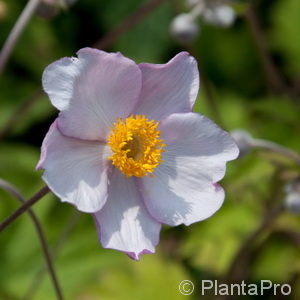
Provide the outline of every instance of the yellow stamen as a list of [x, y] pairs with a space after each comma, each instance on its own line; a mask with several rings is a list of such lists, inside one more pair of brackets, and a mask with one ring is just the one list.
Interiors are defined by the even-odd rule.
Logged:
[[108, 144], [111, 148], [113, 152], [112, 156], [108, 159], [112, 160], [112, 164], [118, 168], [125, 175], [130, 176], [143, 177], [152, 173], [157, 166], [162, 162], [161, 158], [161, 154], [164, 150], [161, 148], [165, 146], [160, 138], [160, 132], [157, 128], [160, 123], [153, 120], [149, 120], [143, 115], [138, 115], [134, 116], [132, 115], [125, 120], [119, 119], [117, 123], [115, 123], [108, 140]]

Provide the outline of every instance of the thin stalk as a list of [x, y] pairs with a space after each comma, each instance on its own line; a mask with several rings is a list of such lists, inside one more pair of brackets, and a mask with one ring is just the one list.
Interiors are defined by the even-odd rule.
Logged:
[[195, 5], [189, 14], [191, 17], [192, 21], [196, 21], [196, 20], [204, 11], [206, 7], [205, 2], [203, 1], [199, 1], [199, 3]]
[[247, 264], [249, 257], [253, 250], [253, 245], [261, 235], [269, 229], [275, 222], [284, 210], [284, 205], [280, 205], [275, 207], [268, 211], [258, 228], [251, 234], [248, 237], [243, 243], [234, 258], [231, 264], [225, 277], [225, 282], [235, 282], [241, 280], [240, 276], [240, 272], [247, 268]]
[[24, 30], [28, 22], [34, 13], [37, 7], [40, 2], [40, 0], [29, 0], [27, 4], [21, 14], [10, 33], [0, 53], [0, 76], [3, 71], [10, 56], [20, 36]]
[[299, 166], [300, 166], [300, 155], [296, 152], [290, 149], [278, 144], [267, 140], [261, 139], [251, 139], [251, 141], [250, 143], [252, 147], [264, 149], [274, 152], [278, 153], [292, 160]]
[[[51, 257], [54, 259], [58, 254], [63, 244], [72, 232], [75, 227], [80, 219], [81, 215], [76, 210], [69, 219], [64, 229], [54, 244], [54, 245], [51, 249]], [[33, 298], [38, 288], [42, 282], [44, 277], [45, 272], [45, 268], [41, 267], [37, 272], [34, 277], [24, 296], [23, 295], [22, 300], [28, 300]]]
[[280, 71], [274, 62], [270, 53], [267, 42], [266, 38], [257, 15], [255, 6], [253, 3], [249, 5], [249, 9], [245, 12], [245, 17], [249, 24], [250, 29], [257, 48], [259, 56], [260, 56], [265, 75], [269, 88], [274, 92], [286, 92], [288, 88]]
[[48, 187], [46, 186], [42, 188], [33, 196], [21, 206], [13, 213], [6, 219], [1, 223], [0, 224], [0, 232], [1, 232], [14, 221], [21, 215], [25, 212], [34, 204], [38, 201], [50, 191]]
[[[49, 273], [52, 282], [57, 298], [57, 299], [62, 300], [63, 298], [62, 294], [56, 274], [54, 268], [50, 253], [44, 233], [41, 225], [36, 215], [32, 209], [28, 207], [28, 213], [32, 221], [37, 233], [45, 260], [47, 269]], [[8, 182], [2, 179], [0, 179], [0, 188], [4, 189], [5, 190], [11, 194], [20, 202], [24, 204], [26, 201], [25, 199], [19, 191], [12, 185]]]
[[133, 27], [139, 22], [147, 15], [151, 12], [162, 3], [166, 0], [150, 0], [142, 5], [137, 11], [132, 14], [127, 18], [120, 24], [115, 27], [114, 29], [93, 45], [95, 46], [93, 47], [100, 49], [104, 49], [111, 45], [113, 42], [123, 34]]

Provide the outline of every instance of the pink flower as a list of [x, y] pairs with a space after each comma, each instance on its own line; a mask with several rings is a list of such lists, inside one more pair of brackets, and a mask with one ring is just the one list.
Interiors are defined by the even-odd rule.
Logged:
[[181, 224], [189, 225], [209, 217], [219, 209], [224, 199], [223, 189], [216, 183], [224, 177], [226, 162], [237, 157], [238, 149], [231, 137], [206, 117], [192, 112], [192, 108], [197, 96], [199, 85], [199, 77], [196, 60], [184, 52], [178, 54], [166, 64], [159, 65], [147, 64], [138, 64], [118, 53], [108, 53], [94, 49], [85, 48], [78, 51], [78, 58], [64, 58], [53, 63], [46, 68], [43, 75], [43, 86], [53, 105], [61, 112], [50, 128], [43, 142], [41, 158], [37, 167], [45, 170], [43, 178], [51, 190], [64, 202], [68, 202], [76, 206], [80, 211], [92, 213], [96, 222], [100, 241], [103, 247], [116, 249], [125, 252], [134, 259], [145, 253], [154, 253], [157, 244], [162, 223], [174, 226]]

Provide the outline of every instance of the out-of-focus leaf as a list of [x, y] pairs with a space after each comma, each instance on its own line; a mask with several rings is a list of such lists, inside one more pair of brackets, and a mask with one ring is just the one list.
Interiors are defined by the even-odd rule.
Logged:
[[237, 91], [253, 96], [257, 92], [262, 89], [263, 75], [259, 60], [254, 47], [253, 41], [250, 36], [247, 28], [244, 24], [240, 24], [231, 30], [222, 29], [208, 26], [203, 23], [203, 29], [200, 35], [197, 45], [197, 50], [200, 55], [203, 70], [210, 80], [216, 84], [219, 88], [225, 86], [230, 89], [234, 89]]
[[[125, 55], [132, 58], [137, 62], [142, 62], [165, 63], [167, 59], [172, 57], [165, 57], [165, 53], [172, 45], [172, 40], [169, 31], [169, 24], [171, 23], [172, 17], [171, 5], [166, 1], [153, 12], [145, 17], [142, 21], [131, 30], [127, 32], [114, 43], [114, 50], [122, 52]], [[103, 14], [103, 17], [112, 28], [119, 23], [139, 7], [141, 5], [143, 5], [141, 1], [133, 0], [127, 1], [122, 4], [117, 0], [109, 1], [105, 4], [105, 10], [106, 14]]]
[[99, 269], [99, 274], [93, 284], [91, 284], [92, 290], [88, 292], [84, 292], [77, 298], [79, 299], [84, 296], [93, 298], [100, 294], [102, 299], [147, 299], [184, 299], [185, 296], [180, 293], [178, 289], [178, 286], [181, 281], [189, 278], [180, 265], [173, 262], [171, 263], [163, 259], [158, 255], [154, 256], [143, 257], [143, 261], [131, 264], [129, 260], [124, 273], [119, 267], [102, 272]]
[[264, 278], [277, 282], [287, 283], [290, 279], [294, 272], [299, 272], [300, 266], [299, 262], [300, 260], [300, 256], [299, 249], [288, 243], [285, 240], [278, 237], [274, 238], [269, 241], [268, 242], [263, 250], [259, 255], [255, 262], [255, 264], [253, 267], [253, 279], [258, 280]]
[[241, 242], [249, 232], [255, 228], [259, 215], [250, 206], [236, 202], [235, 204], [231, 203], [228, 203], [221, 208], [219, 212], [215, 214], [212, 218], [201, 222], [201, 223], [193, 225], [189, 230], [189, 234], [183, 246], [183, 254], [191, 258], [194, 265], [203, 268], [215, 274], [223, 274], [231, 261]]

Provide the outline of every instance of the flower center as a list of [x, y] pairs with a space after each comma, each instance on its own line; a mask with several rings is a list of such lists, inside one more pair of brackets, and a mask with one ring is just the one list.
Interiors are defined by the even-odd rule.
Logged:
[[157, 166], [162, 162], [161, 157], [161, 153], [165, 150], [161, 149], [165, 146], [160, 138], [160, 131], [156, 128], [160, 123], [153, 120], [148, 120], [144, 115], [138, 115], [134, 116], [132, 115], [124, 121], [120, 119], [115, 123], [108, 140], [108, 144], [111, 148], [113, 152], [112, 156], [108, 158], [112, 160], [112, 164], [118, 168], [125, 175], [130, 176], [143, 177], [152, 173]]

